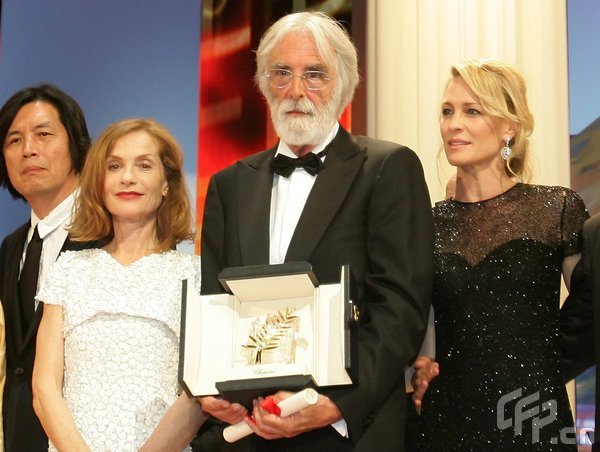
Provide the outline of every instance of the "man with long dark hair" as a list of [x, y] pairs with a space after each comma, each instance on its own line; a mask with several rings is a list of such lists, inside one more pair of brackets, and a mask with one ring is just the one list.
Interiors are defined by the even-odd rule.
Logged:
[[46, 84], [22, 89], [13, 95], [0, 110], [0, 142], [2, 146], [2, 157], [0, 161], [0, 186], [5, 187], [15, 199], [24, 199], [31, 207], [31, 219], [6, 237], [0, 247], [0, 295], [5, 315], [7, 376], [3, 399], [3, 413], [6, 452], [39, 452], [48, 450], [47, 436], [33, 410], [31, 382], [35, 353], [37, 332], [43, 307], [33, 299], [51, 264], [62, 250], [75, 248], [68, 240], [65, 227], [70, 217], [79, 176], [90, 144], [90, 140], [83, 112], [75, 100], [54, 86]]

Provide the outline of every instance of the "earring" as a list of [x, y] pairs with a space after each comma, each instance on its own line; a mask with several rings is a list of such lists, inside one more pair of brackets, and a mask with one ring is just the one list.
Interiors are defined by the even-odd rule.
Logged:
[[512, 150], [509, 145], [511, 140], [511, 137], [506, 137], [505, 140], [505, 145], [500, 151], [501, 157], [505, 160], [509, 160], [511, 156], [512, 152]]

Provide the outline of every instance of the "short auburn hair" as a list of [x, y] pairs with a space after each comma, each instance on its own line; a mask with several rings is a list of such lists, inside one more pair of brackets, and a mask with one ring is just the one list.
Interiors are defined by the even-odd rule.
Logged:
[[107, 168], [106, 163], [116, 142], [122, 137], [135, 132], [145, 132], [158, 144], [160, 157], [168, 186], [168, 190], [156, 214], [156, 234], [158, 242], [156, 251], [166, 251], [175, 247], [177, 243], [186, 240], [193, 240], [193, 220], [183, 172], [183, 153], [177, 141], [166, 128], [154, 120], [141, 118], [124, 119], [108, 126], [90, 148], [80, 179], [80, 190], [75, 205], [74, 217], [69, 229], [70, 239], [80, 241], [110, 241], [114, 236], [114, 232], [111, 214], [107, 209], [104, 197], [104, 184]]

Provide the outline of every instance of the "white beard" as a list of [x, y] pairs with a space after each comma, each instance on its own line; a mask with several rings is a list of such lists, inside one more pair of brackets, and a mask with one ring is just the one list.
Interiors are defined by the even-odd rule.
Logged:
[[[316, 145], [324, 141], [327, 136], [331, 131], [336, 121], [334, 102], [329, 102], [324, 104], [319, 108], [306, 98], [304, 97], [296, 101], [287, 98], [280, 102], [275, 99], [270, 103], [271, 117], [275, 130], [280, 139], [287, 144], [293, 146]], [[303, 112], [308, 114], [296, 116], [288, 116], [287, 112], [295, 110]]]

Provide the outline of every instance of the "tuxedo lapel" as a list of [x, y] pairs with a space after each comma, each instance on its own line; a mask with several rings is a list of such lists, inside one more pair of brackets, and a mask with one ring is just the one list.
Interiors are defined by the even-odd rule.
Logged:
[[366, 151], [357, 145], [350, 134], [340, 127], [337, 135], [328, 147], [324, 168], [319, 174], [310, 193], [291, 240], [285, 259], [287, 262], [294, 261], [308, 261], [320, 240], [342, 204], [364, 160]]
[[22, 330], [21, 311], [19, 307], [18, 284], [20, 264], [30, 224], [28, 221], [16, 231], [7, 240], [6, 256], [2, 256], [6, 264], [5, 268], [4, 281], [4, 297], [3, 303], [5, 314], [5, 319], [7, 342], [6, 340], [7, 347], [14, 347], [13, 356], [16, 356], [23, 346], [24, 334]]
[[258, 154], [254, 158], [238, 163], [237, 180], [238, 217], [240, 249], [243, 265], [269, 264], [270, 220], [270, 214], [271, 196], [273, 184], [273, 172], [269, 165], [273, 158], [275, 150], [272, 150]]
[[39, 303], [35, 312], [32, 320], [29, 325], [24, 339], [21, 346], [20, 353], [23, 353], [23, 350], [35, 339], [41, 319], [43, 312], [43, 303]]

